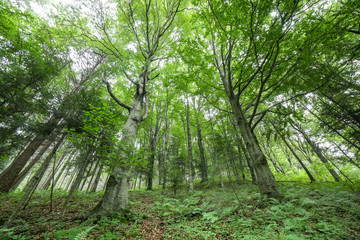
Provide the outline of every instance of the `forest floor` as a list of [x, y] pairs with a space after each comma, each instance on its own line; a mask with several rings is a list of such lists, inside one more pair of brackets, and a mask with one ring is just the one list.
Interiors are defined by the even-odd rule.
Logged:
[[266, 199], [259, 194], [257, 188], [250, 184], [228, 184], [223, 188], [217, 187], [218, 183], [198, 184], [193, 192], [189, 192], [185, 187], [174, 196], [172, 189], [168, 189], [167, 195], [162, 196], [160, 190], [148, 191], [142, 190], [129, 193], [133, 214], [129, 219], [115, 214], [111, 217], [86, 219], [82, 217], [97, 204], [103, 193], [90, 194], [77, 191], [67, 208], [61, 221], [60, 217], [63, 203], [67, 196], [66, 192], [58, 190], [54, 192], [53, 211], [50, 212], [49, 192], [44, 191], [36, 192], [28, 206], [19, 216], [12, 226], [7, 228], [1, 227], [14, 209], [16, 205], [21, 199], [21, 193], [15, 193], [0, 196], [0, 239], [122, 239], [261, 239], [360, 239], [360, 196], [358, 186], [355, 192], [340, 184], [324, 183], [313, 184], [295, 183], [280, 183], [280, 188], [285, 197], [280, 201]]

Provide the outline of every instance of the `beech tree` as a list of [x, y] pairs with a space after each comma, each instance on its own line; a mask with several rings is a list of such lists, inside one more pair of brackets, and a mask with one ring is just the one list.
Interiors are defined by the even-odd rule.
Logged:
[[[163, 57], [166, 57], [166, 45], [170, 43], [173, 37], [171, 34], [176, 15], [179, 10], [181, 0], [167, 1], [150, 1], [130, 1], [128, 2], [118, 1], [116, 7], [117, 8], [116, 19], [108, 14], [112, 9], [100, 2], [99, 1], [97, 11], [93, 13], [94, 18], [92, 23], [93, 29], [89, 29], [78, 20], [77, 27], [87, 41], [93, 44], [92, 47], [100, 54], [105, 54], [109, 56], [108, 61], [108, 67], [113, 68], [115, 64], [122, 75], [131, 83], [134, 88], [131, 104], [127, 104], [113, 92], [111, 84], [108, 80], [110, 76], [106, 74], [106, 66], [104, 66], [102, 80], [105, 84], [110, 95], [119, 105], [128, 111], [128, 116], [122, 131], [120, 143], [121, 148], [118, 153], [118, 163], [114, 167], [107, 182], [105, 193], [102, 199], [90, 214], [97, 215], [105, 215], [113, 211], [126, 211], [129, 205], [128, 194], [128, 180], [131, 168], [122, 166], [121, 162], [125, 159], [130, 157], [134, 149], [134, 145], [139, 129], [140, 123], [147, 118], [149, 109], [148, 88], [149, 82], [156, 77], [156, 71]], [[78, 18], [74, 13], [73, 18]]]

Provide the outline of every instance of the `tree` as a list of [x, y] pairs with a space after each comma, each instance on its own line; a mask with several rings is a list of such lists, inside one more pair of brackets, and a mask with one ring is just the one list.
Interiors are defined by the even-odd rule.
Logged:
[[[175, 0], [162, 4], [161, 2], [145, 1], [118, 2], [118, 10], [116, 35], [111, 35], [110, 28], [115, 20], [106, 15], [105, 8], [100, 2], [96, 22], [92, 23], [96, 33], [92, 34], [87, 31], [88, 29], [80, 22], [78, 28], [83, 31], [83, 35], [100, 53], [110, 55], [113, 61], [118, 61], [119, 67], [122, 71], [123, 75], [132, 83], [135, 88], [134, 95], [129, 106], [117, 98], [113, 92], [104, 70], [102, 78], [107, 87], [110, 96], [122, 107], [128, 110], [129, 114], [124, 127], [122, 131], [120, 143], [121, 148], [118, 154], [117, 161], [107, 183], [105, 193], [101, 201], [90, 214], [99, 215], [105, 215], [112, 211], [126, 211], [129, 205], [128, 194], [128, 180], [129, 170], [120, 165], [122, 161], [130, 157], [134, 149], [134, 144], [137, 136], [140, 123], [146, 119], [148, 114], [148, 103], [147, 90], [149, 82], [153, 78], [151, 75], [157, 68], [155, 64], [160, 62], [160, 58], [164, 56], [166, 43], [171, 40], [172, 36], [170, 34], [173, 22], [180, 6], [181, 1]], [[135, 68], [134, 73], [130, 74], [125, 69]], [[111, 63], [109, 58], [108, 62], [109, 66], [116, 62]], [[127, 61], [132, 58], [137, 61]], [[136, 72], [138, 76], [134, 79]]]

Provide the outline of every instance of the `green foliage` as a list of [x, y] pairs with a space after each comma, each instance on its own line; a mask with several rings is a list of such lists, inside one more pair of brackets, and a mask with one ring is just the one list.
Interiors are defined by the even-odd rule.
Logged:
[[[55, 212], [51, 214], [43, 214], [46, 209], [49, 192], [44, 191], [34, 194], [35, 201], [27, 208], [32, 214], [26, 213], [22, 216], [9, 228], [2, 228], [0, 234], [7, 239], [28, 239], [36, 237], [47, 239], [145, 239], [158, 230], [157, 234], [167, 239], [282, 239], [359, 239], [359, 226], [360, 212], [358, 195], [347, 190], [345, 185], [337, 184], [310, 184], [286, 183], [279, 186], [286, 197], [280, 201], [275, 199], [265, 199], [258, 194], [255, 186], [246, 184], [234, 186], [236, 193], [229, 186], [222, 189], [216, 187], [200, 190], [195, 190], [189, 194], [187, 189], [179, 189], [177, 196], [172, 195], [162, 196], [159, 191], [135, 191], [135, 197], [136, 201], [132, 202], [132, 211], [137, 215], [128, 221], [122, 214], [115, 213], [109, 217], [87, 219], [77, 218], [73, 215], [84, 213], [84, 209], [91, 209], [101, 197], [101, 193], [89, 195], [82, 192], [75, 192], [76, 205], [71, 209], [72, 215], [66, 214], [66, 221], [59, 221]], [[0, 201], [12, 209], [19, 199], [19, 192], [8, 195], [1, 195]], [[54, 202], [60, 202], [66, 199], [66, 192], [56, 190]], [[12, 212], [2, 208], [1, 216], [8, 216]], [[23, 220], [27, 216], [33, 216], [29, 219]]]

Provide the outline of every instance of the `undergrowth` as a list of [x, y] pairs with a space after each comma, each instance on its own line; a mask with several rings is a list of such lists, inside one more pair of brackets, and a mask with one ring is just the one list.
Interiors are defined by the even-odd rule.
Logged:
[[[193, 192], [189, 192], [186, 188], [180, 189], [175, 197], [170, 191], [164, 196], [160, 195], [160, 190], [150, 191], [136, 191], [131, 199], [132, 212], [136, 215], [132, 218], [128, 219], [114, 213], [112, 217], [87, 219], [83, 217], [100, 200], [102, 193], [90, 194], [79, 192], [75, 193], [62, 219], [60, 217], [61, 208], [67, 193], [62, 191], [56, 191], [54, 195], [53, 211], [49, 213], [49, 192], [36, 192], [32, 200], [11, 227], [0, 229], [0, 239], [289, 239], [360, 239], [360, 198], [359, 193], [349, 191], [346, 186], [340, 184], [326, 183], [310, 184], [288, 183], [280, 183], [279, 187], [284, 196], [281, 201], [274, 199], [267, 199], [260, 195], [256, 186], [249, 184], [242, 184], [231, 187], [220, 188], [209, 183], [200, 185]], [[0, 222], [2, 226], [21, 198], [21, 193], [14, 193], [0, 196], [1, 205], [0, 212]]]

